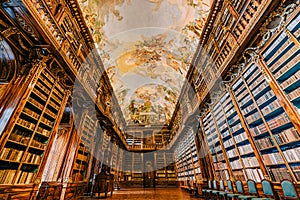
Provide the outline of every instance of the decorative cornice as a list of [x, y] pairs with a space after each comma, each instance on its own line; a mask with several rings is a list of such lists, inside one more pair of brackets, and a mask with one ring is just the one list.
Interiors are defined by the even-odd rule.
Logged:
[[284, 5], [283, 1], [278, 8], [274, 11], [273, 11], [265, 22], [262, 26], [260, 30], [260, 35], [262, 36], [262, 40], [261, 44], [257, 47], [259, 49], [265, 45], [265, 44], [276, 32], [285, 28], [285, 23], [287, 18], [300, 4], [300, 0], [297, 0], [297, 1], [288, 5]]
[[77, 0], [66, 0], [65, 2], [67, 3], [70, 9], [73, 16], [76, 20], [81, 30], [81, 34], [82, 34], [90, 50], [91, 50], [95, 49], [94, 40], [90, 31], [90, 30], [87, 25], [85, 21], [81, 10]]
[[211, 10], [205, 25], [203, 29], [203, 31], [200, 37], [199, 45], [203, 47], [206, 43], [210, 35], [211, 31], [213, 28], [213, 24], [214, 24], [218, 14], [222, 7], [224, 2], [224, 0], [214, 0], [211, 7], [213, 9]]
[[[242, 54], [242, 58], [239, 63], [231, 66], [227, 72], [226, 81], [222, 81], [219, 85], [221, 91], [225, 92], [230, 90], [232, 82], [236, 80], [241, 74], [243, 70], [249, 63], [253, 62], [257, 63], [260, 58], [258, 54], [260, 50], [269, 40], [276, 32], [285, 28], [285, 23], [287, 18], [300, 4], [300, 0], [295, 1], [297, 2], [287, 5], [281, 4], [278, 9], [271, 13], [270, 17], [267, 19], [260, 30], [259, 34], [263, 36], [262, 42], [256, 46], [251, 46], [245, 49]], [[217, 98], [211, 97], [212, 103], [204, 102], [203, 106], [207, 106], [209, 107], [214, 104], [214, 100]], [[270, 28], [270, 24], [274, 22], [274, 19], [281, 19], [275, 26]], [[268, 77], [264, 73], [264, 76]], [[204, 108], [199, 108], [202, 109]]]

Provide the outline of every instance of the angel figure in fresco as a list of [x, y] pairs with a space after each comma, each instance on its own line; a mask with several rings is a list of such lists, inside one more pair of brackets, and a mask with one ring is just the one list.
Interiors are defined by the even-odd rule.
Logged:
[[177, 50], [179, 50], [181, 59], [180, 58], [181, 62], [181, 68], [185, 71], [189, 70], [186, 68], [190, 65], [191, 55], [187, 49], [187, 47], [183, 46], [185, 47], [181, 47]]
[[183, 74], [181, 70], [181, 67], [179, 63], [171, 53], [169, 53], [167, 59], [167, 65], [171, 67], [176, 71], [181, 73], [182, 74]]
[[104, 36], [103, 32], [102, 31], [102, 27], [104, 26], [104, 22], [100, 22], [100, 28], [98, 25], [99, 23], [97, 23], [97, 27], [94, 29], [93, 37], [95, 41], [97, 44], [100, 43]]
[[123, 18], [124, 17], [120, 15], [120, 11], [118, 10], [113, 10], [112, 13], [116, 16], [118, 21], [121, 21]]
[[91, 28], [95, 25], [96, 21], [96, 17], [97, 15], [96, 13], [92, 13], [86, 6], [83, 10], [84, 19], [85, 19], [87, 26]]
[[131, 113], [131, 114], [135, 115], [137, 112], [137, 108], [135, 106], [135, 100], [131, 100], [129, 107], [129, 109]]
[[201, 17], [203, 18], [196, 19], [195, 21], [199, 29], [202, 30], [204, 28], [206, 21], [206, 17]]
[[152, 104], [151, 103], [150, 98], [146, 98], [148, 99], [144, 102], [144, 108], [145, 112], [151, 112], [152, 108]]
[[93, 38], [96, 43], [100, 43], [101, 39], [102, 39], [102, 35], [101, 34], [96, 32], [97, 33], [93, 34]]
[[195, 22], [191, 22], [191, 23], [185, 26], [184, 29], [190, 30], [191, 31], [197, 35], [199, 38], [201, 35], [202, 28]]

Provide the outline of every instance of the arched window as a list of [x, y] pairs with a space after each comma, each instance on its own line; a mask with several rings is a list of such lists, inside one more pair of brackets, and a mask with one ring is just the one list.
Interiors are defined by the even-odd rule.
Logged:
[[15, 71], [15, 57], [8, 43], [0, 36], [0, 84], [7, 83], [9, 83], [12, 78], [13, 78]]

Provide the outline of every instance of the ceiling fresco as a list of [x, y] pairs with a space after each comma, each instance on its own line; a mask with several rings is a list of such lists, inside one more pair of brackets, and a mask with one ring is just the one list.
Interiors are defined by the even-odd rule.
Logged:
[[125, 119], [128, 124], [141, 124], [145, 125], [158, 124], [168, 124], [171, 118], [187, 72], [198, 43], [198, 38], [200, 35], [210, 8], [210, 0], [100, 0], [79, 0], [86, 22], [91, 29], [96, 45], [108, 74], [116, 96], [118, 100]]

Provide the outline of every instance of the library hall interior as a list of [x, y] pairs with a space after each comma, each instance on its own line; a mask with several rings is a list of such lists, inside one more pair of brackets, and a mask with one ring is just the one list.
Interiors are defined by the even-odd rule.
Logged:
[[300, 0], [0, 0], [0, 200], [85, 200], [100, 199], [125, 200], [300, 200]]

